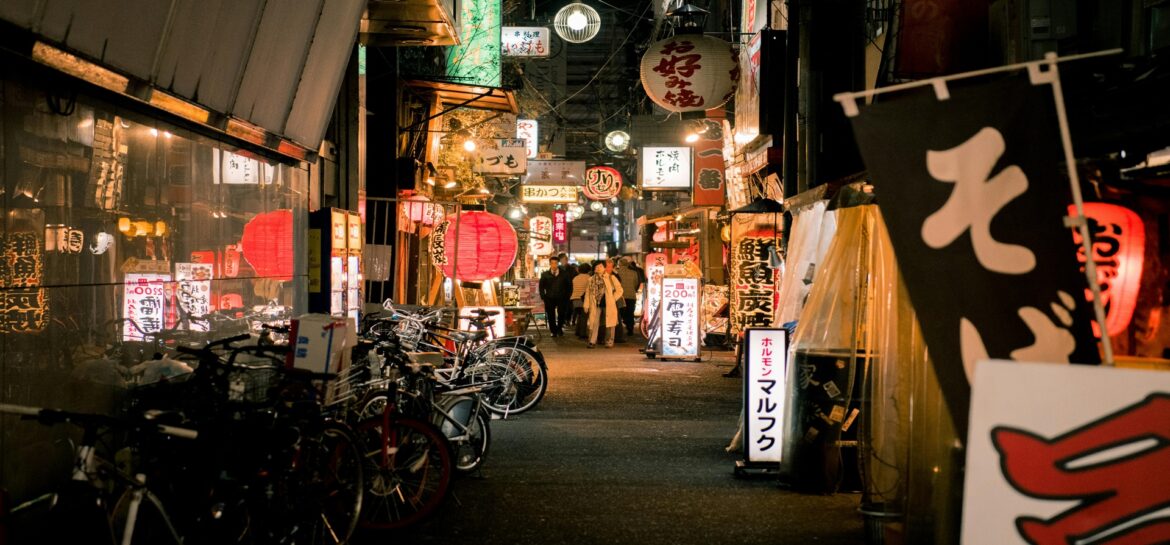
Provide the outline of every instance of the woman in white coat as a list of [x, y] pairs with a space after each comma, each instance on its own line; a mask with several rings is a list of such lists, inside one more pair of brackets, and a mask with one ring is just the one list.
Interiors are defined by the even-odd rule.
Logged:
[[620, 320], [617, 305], [623, 294], [620, 281], [607, 271], [605, 263], [599, 261], [594, 266], [594, 273], [586, 290], [584, 308], [588, 316], [589, 335], [587, 348], [592, 348], [604, 339], [605, 347], [612, 347], [614, 342], [614, 331]]

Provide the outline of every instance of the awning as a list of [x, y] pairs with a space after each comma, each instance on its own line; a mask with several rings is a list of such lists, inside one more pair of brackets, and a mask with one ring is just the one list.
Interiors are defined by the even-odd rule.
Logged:
[[461, 107], [506, 112], [517, 114], [519, 109], [513, 91], [500, 88], [475, 86], [456, 83], [421, 80], [409, 80], [404, 82], [405, 86], [420, 92], [436, 95], [444, 108]]
[[412, 45], [445, 46], [459, 44], [459, 39], [455, 20], [456, 6], [454, 0], [370, 0], [367, 5], [367, 15], [362, 21], [360, 36], [366, 46], [397, 46]]

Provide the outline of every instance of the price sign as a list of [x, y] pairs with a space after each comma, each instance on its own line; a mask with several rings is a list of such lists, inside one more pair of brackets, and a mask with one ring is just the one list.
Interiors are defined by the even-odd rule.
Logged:
[[682, 358], [698, 358], [701, 340], [700, 331], [700, 302], [699, 278], [664, 277], [662, 283], [662, 310], [660, 314], [662, 341], [661, 356], [665, 358], [675, 357]]

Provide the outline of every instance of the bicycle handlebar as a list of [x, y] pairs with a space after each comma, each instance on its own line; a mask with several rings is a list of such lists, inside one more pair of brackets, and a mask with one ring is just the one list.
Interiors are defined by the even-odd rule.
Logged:
[[152, 432], [187, 439], [197, 439], [198, 431], [180, 427], [125, 420], [110, 416], [90, 413], [82, 413], [45, 408], [33, 407], [10, 404], [0, 404], [0, 413], [15, 414], [30, 419], [34, 418], [43, 424], [50, 425], [60, 423], [70, 423], [83, 428], [97, 426], [128, 428], [138, 431]]

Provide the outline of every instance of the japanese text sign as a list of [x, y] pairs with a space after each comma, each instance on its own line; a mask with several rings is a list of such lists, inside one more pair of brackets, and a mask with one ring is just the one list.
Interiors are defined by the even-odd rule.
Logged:
[[694, 206], [722, 206], [725, 202], [725, 175], [721, 124], [709, 122], [707, 130], [694, 145], [694, 176], [692, 196], [692, 202]]
[[549, 57], [549, 47], [550, 33], [548, 27], [516, 27], [504, 26], [501, 34], [503, 56], [522, 57]]
[[640, 74], [644, 90], [653, 101], [664, 109], [674, 112], [696, 112], [719, 107], [732, 97], [737, 83], [739, 70], [735, 49], [730, 43], [715, 37], [698, 34], [673, 36], [650, 44], [640, 63]]
[[745, 368], [744, 397], [745, 432], [743, 437], [747, 462], [781, 463], [784, 446], [785, 412], [785, 394], [787, 390], [787, 331], [777, 328], [749, 328], [744, 331]]
[[213, 183], [245, 185], [272, 184], [275, 169], [263, 164], [256, 159], [227, 151], [215, 150], [213, 157]]
[[645, 290], [646, 301], [643, 307], [643, 319], [648, 325], [657, 318], [658, 308], [661, 301], [662, 283], [665, 273], [665, 268], [669, 261], [667, 255], [663, 253], [651, 253], [646, 256], [645, 267], [645, 272], [647, 279], [647, 286]]
[[[210, 263], [175, 263], [175, 279], [179, 285], [177, 294], [179, 306], [188, 314], [193, 317], [201, 317], [213, 310], [211, 302], [211, 282], [214, 272], [214, 265]], [[208, 325], [192, 322], [191, 330], [208, 331]]]
[[553, 226], [552, 239], [554, 244], [562, 244], [567, 242], [567, 212], [563, 210], [557, 210], [553, 212], [552, 222], [553, 220]]
[[1072, 197], [1066, 180], [1051, 88], [1046, 84], [1034, 85], [1025, 72], [993, 81], [952, 87], [946, 100], [938, 100], [930, 87], [900, 94], [853, 111], [852, 124], [890, 234], [891, 242], [957, 430], [965, 433], [970, 392], [969, 381], [975, 361], [988, 358], [1013, 360], [1095, 363], [1100, 359], [1091, 327], [1092, 307], [1082, 295], [1087, 286], [1063, 220]]
[[617, 196], [622, 186], [622, 178], [621, 173], [612, 167], [604, 166], [594, 166], [585, 171], [585, 183], [583, 191], [587, 198], [597, 201], [606, 201]]
[[166, 309], [166, 285], [171, 279], [171, 275], [130, 273], [125, 275], [123, 310], [123, 317], [136, 325], [126, 324], [123, 329], [122, 341], [144, 341], [146, 334], [156, 333], [163, 329]]
[[699, 278], [668, 277], [662, 279], [662, 310], [660, 314], [662, 343], [661, 357], [698, 358], [701, 346], [700, 325], [701, 316]]
[[691, 188], [692, 180], [692, 156], [690, 147], [648, 147], [642, 147], [640, 163], [640, 182], [643, 190], [686, 190]]
[[547, 160], [530, 160], [527, 166], [527, 175], [523, 177], [522, 182], [526, 184], [539, 184], [543, 183], [556, 184], [567, 184], [580, 185], [585, 177], [585, 161]]
[[1170, 372], [992, 360], [978, 363], [974, 375], [965, 475], [962, 540], [963, 545], [1038, 545], [1084, 543], [1166, 543], [1170, 536], [1165, 516], [1170, 500], [1170, 474], [1165, 470], [1170, 460]]
[[[1140, 289], [1145, 247], [1145, 229], [1141, 218], [1133, 211], [1118, 205], [1097, 202], [1083, 204], [1092, 243], [1091, 247], [1103, 305], [1106, 312], [1106, 322], [1109, 336], [1115, 336], [1124, 332], [1131, 321], [1137, 302]], [[1084, 269], [1086, 258], [1079, 229], [1072, 229], [1073, 236], [1077, 249], [1077, 258]], [[1076, 216], [1075, 205], [1069, 205], [1069, 216]], [[1093, 322], [1095, 334], [1100, 335], [1098, 322]]]
[[539, 142], [538, 138], [539, 134], [539, 125], [537, 120], [531, 119], [517, 119], [517, 123], [516, 138], [525, 140], [526, 154], [526, 159], [535, 159], [539, 152]]
[[48, 323], [48, 294], [42, 286], [44, 270], [44, 257], [37, 232], [13, 232], [0, 235], [0, 308], [0, 332], [26, 333], [42, 331]]
[[529, 253], [534, 256], [545, 256], [551, 254], [553, 250], [552, 238], [553, 230], [553, 220], [546, 216], [535, 216], [529, 220], [530, 237], [529, 238]]
[[578, 186], [572, 185], [523, 185], [520, 187], [521, 195], [521, 201], [527, 203], [570, 203], [577, 202]]
[[484, 174], [507, 175], [521, 174], [527, 171], [527, 154], [525, 141], [521, 139], [495, 139], [493, 144], [482, 146], [477, 149], [478, 158], [474, 166], [475, 172]]
[[730, 287], [731, 296], [730, 307], [731, 330], [733, 334], [750, 327], [769, 327], [773, 325], [778, 310], [777, 277], [777, 271], [771, 268], [769, 259], [772, 251], [779, 241], [779, 226], [776, 222], [782, 219], [776, 214], [736, 214], [732, 216], [730, 258], [731, 264]]

